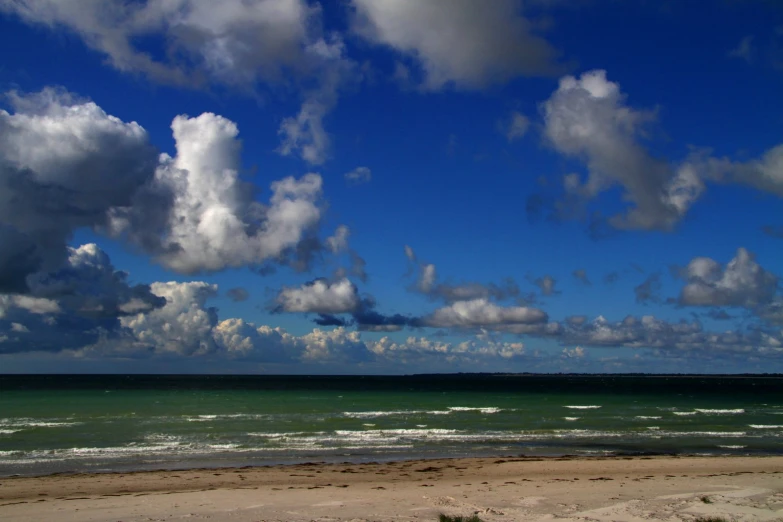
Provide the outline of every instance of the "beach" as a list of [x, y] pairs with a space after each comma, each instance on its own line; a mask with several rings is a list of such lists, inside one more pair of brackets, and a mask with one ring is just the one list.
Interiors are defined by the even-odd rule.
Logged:
[[7, 521], [53, 520], [62, 521], [221, 520], [238, 521], [376, 521], [437, 520], [438, 515], [478, 515], [484, 521], [549, 520], [637, 521], [642, 520], [693, 520], [701, 516], [722, 516], [731, 521], [783, 520], [783, 457], [708, 457], [686, 456], [562, 457], [517, 457], [411, 460], [380, 463], [307, 463], [285, 466], [146, 471], [121, 473], [59, 474], [36, 477], [7, 477], [0, 480], [0, 519]]

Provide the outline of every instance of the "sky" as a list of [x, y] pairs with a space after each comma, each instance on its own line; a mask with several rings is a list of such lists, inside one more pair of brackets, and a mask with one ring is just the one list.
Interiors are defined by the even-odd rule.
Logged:
[[97, 373], [403, 374], [437, 372], [633, 372], [690, 373], [783, 372], [783, 3], [772, 0], [647, 1], [593, 0], [328, 0], [0, 0], [0, 284], [0, 373]]

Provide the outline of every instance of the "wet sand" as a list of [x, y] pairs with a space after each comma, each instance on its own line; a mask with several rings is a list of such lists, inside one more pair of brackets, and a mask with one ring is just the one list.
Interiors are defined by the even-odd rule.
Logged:
[[385, 521], [436, 520], [439, 513], [454, 515], [478, 514], [484, 521], [550, 520], [577, 521], [693, 520], [700, 516], [723, 516], [732, 521], [783, 520], [783, 457], [697, 457], [515, 458], [506, 457], [407, 461], [373, 464], [331, 464], [311, 463], [289, 466], [124, 473], [52, 475], [41, 477], [14, 477], [0, 479], [0, 521], [142, 521], [157, 520], [302, 521]]

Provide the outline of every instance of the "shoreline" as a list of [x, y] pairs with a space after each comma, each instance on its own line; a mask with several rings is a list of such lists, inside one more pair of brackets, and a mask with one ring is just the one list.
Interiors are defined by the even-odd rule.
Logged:
[[157, 517], [198, 517], [216, 520], [408, 520], [415, 518], [434, 521], [439, 513], [468, 515], [478, 511], [483, 521], [560, 518], [606, 518], [595, 514], [607, 509], [626, 513], [613, 519], [639, 518], [639, 513], [680, 513], [675, 520], [689, 519], [681, 514], [721, 513], [735, 520], [778, 520], [783, 518], [783, 456], [676, 456], [642, 456], [480, 457], [427, 459], [364, 463], [306, 463], [272, 466], [94, 473], [63, 473], [33, 477], [16, 476], [0, 479], [0, 517], [4, 520], [144, 520]]

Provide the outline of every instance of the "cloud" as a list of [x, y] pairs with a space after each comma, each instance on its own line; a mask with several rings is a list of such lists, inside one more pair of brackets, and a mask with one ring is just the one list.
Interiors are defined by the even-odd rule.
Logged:
[[583, 269], [577, 269], [572, 272], [572, 275], [578, 280], [585, 285], [591, 286], [592, 284], [587, 275], [586, 271]]
[[758, 158], [743, 162], [737, 162], [725, 157], [721, 158], [709, 156], [708, 151], [702, 151], [694, 153], [689, 160], [694, 170], [699, 172], [703, 178], [719, 183], [733, 183], [750, 186], [760, 191], [770, 193], [779, 197], [783, 197], [783, 144], [768, 149]]
[[347, 279], [343, 279], [336, 282], [330, 283], [323, 279], [318, 279], [299, 287], [283, 288], [276, 297], [276, 302], [282, 311], [290, 312], [326, 314], [333, 314], [350, 313], [356, 311], [360, 304], [357, 288]]
[[518, 76], [552, 76], [563, 69], [557, 62], [558, 53], [546, 40], [533, 34], [531, 23], [520, 14], [521, 2], [514, 0], [498, 0], [488, 3], [477, 3], [470, 0], [454, 0], [448, 3], [434, 2], [420, 2], [416, 0], [352, 0], [355, 11], [352, 31], [371, 42], [387, 46], [417, 62], [424, 74], [423, 89], [438, 90], [451, 83], [458, 88], [477, 89], [495, 83], [501, 83]]
[[753, 308], [771, 302], [777, 291], [779, 278], [756, 263], [754, 255], [743, 248], [739, 248], [735, 256], [725, 267], [711, 258], [699, 257], [692, 259], [681, 273], [687, 284], [682, 288], [678, 302], [686, 306], [731, 306]]
[[341, 90], [362, 79], [356, 63], [345, 55], [345, 46], [340, 36], [334, 33], [328, 41], [322, 38], [307, 47], [308, 54], [314, 56], [317, 69], [309, 74], [316, 78], [316, 86], [305, 89], [304, 100], [298, 114], [283, 120], [278, 131], [282, 141], [277, 151], [282, 155], [287, 156], [297, 154], [306, 162], [312, 165], [322, 165], [328, 158], [332, 141], [325, 130], [323, 121], [336, 104]]
[[539, 288], [541, 292], [544, 296], [549, 296], [560, 293], [560, 292], [555, 289], [555, 286], [557, 282], [551, 275], [547, 274], [543, 276], [530, 281]]
[[217, 348], [211, 331], [218, 323], [217, 308], [205, 306], [207, 300], [217, 295], [218, 286], [196, 281], [183, 283], [175, 282], [157, 282], [150, 285], [152, 292], [166, 300], [165, 306], [151, 312], [122, 317], [121, 325], [131, 331], [137, 343], [147, 346], [149, 350], [159, 354], [187, 355], [204, 355], [214, 352]]
[[61, 266], [66, 256], [66, 243], [76, 229], [89, 228], [136, 245], [169, 269], [187, 274], [262, 263], [266, 261], [281, 261], [316, 232], [320, 219], [321, 178], [316, 173], [273, 181], [270, 200], [266, 205], [256, 201], [257, 189], [239, 178], [241, 145], [235, 123], [209, 112], [197, 117], [177, 116], [172, 123], [177, 150], [176, 157], [160, 154], [150, 145], [146, 131], [135, 122], [127, 123], [105, 113], [99, 106], [63, 91], [47, 89], [31, 96], [10, 96], [16, 113], [0, 112], [0, 238], [5, 246], [0, 253], [0, 291], [24, 291], [26, 277], [37, 271], [50, 272]]
[[592, 321], [563, 323], [553, 336], [562, 344], [601, 347], [652, 349], [659, 356], [669, 356], [673, 355], [710, 358], [722, 355], [736, 354], [746, 358], [750, 356], [771, 357], [783, 357], [783, 335], [755, 329], [745, 331], [705, 332], [700, 323], [683, 321], [670, 323], [648, 315], [640, 318], [629, 316], [620, 321], [611, 322], [600, 316]]
[[127, 281], [128, 273], [115, 270], [107, 255], [94, 244], [87, 244], [76, 248], [67, 247], [67, 256], [62, 266], [52, 272], [37, 272], [28, 276], [26, 294], [0, 294], [0, 332], [7, 332], [5, 341], [0, 344], [0, 352], [39, 351], [58, 351], [81, 348], [104, 339], [120, 337], [124, 334], [120, 319], [142, 313], [150, 313], [166, 305], [165, 299], [153, 292], [149, 285], [130, 285]]
[[411, 263], [418, 263], [418, 277], [411, 289], [423, 294], [434, 300], [440, 300], [449, 303], [477, 299], [485, 299], [492, 298], [499, 301], [519, 296], [520, 292], [519, 287], [512, 279], [508, 278], [500, 284], [490, 283], [486, 284], [471, 282], [460, 284], [455, 284], [437, 281], [438, 277], [436, 268], [434, 264], [419, 262], [413, 249], [405, 244], [405, 255]]
[[374, 342], [367, 342], [368, 349], [378, 356], [394, 361], [417, 362], [424, 358], [433, 357], [443, 358], [451, 362], [461, 361], [470, 361], [489, 357], [507, 359], [524, 356], [525, 352], [524, 344], [520, 342], [500, 342], [489, 340], [469, 340], [458, 343], [435, 341], [422, 337], [416, 337], [410, 336], [403, 342], [396, 342], [388, 337], [384, 337]]
[[246, 301], [249, 297], [249, 292], [245, 289], [241, 287], [236, 287], [229, 289], [226, 293], [227, 297], [235, 302], [241, 302]]
[[483, 328], [488, 330], [517, 325], [530, 325], [544, 323], [548, 320], [547, 314], [540, 309], [518, 306], [503, 307], [490, 302], [486, 299], [474, 299], [469, 301], [458, 301], [448, 306], [437, 309], [430, 315], [423, 318], [421, 323], [425, 326], [447, 328]]
[[357, 185], [370, 182], [372, 178], [372, 174], [371, 170], [367, 167], [360, 166], [351, 171], [346, 173], [344, 177], [348, 184], [353, 185]]
[[[87, 0], [76, 2], [63, 2], [55, 0], [0, 1], [0, 11], [15, 14], [27, 23], [56, 29], [63, 28], [78, 35], [87, 46], [105, 55], [112, 67], [123, 72], [143, 74], [155, 82], [187, 87], [203, 85], [207, 80], [225, 85], [251, 88], [257, 82], [281, 83], [289, 72], [305, 74], [310, 67], [307, 47], [317, 37], [320, 26], [320, 10], [304, 0], [227, 0], [219, 5], [195, 0], [151, 0], [139, 3], [117, 1]], [[153, 54], [140, 49], [138, 42], [145, 37], [160, 37], [164, 48]]]
[[348, 249], [348, 239], [350, 235], [350, 229], [344, 225], [339, 225], [335, 231], [334, 235], [327, 238], [325, 242], [330, 251], [336, 254]]
[[623, 199], [631, 203], [627, 212], [609, 217], [607, 224], [618, 229], [670, 230], [680, 221], [704, 190], [704, 185], [695, 168], [687, 163], [676, 168], [652, 156], [640, 142], [643, 125], [656, 119], [654, 113], [635, 109], [625, 104], [626, 96], [621, 92], [618, 84], [607, 80], [605, 71], [595, 70], [583, 74], [578, 78], [571, 76], [563, 77], [556, 92], [542, 105], [545, 127], [545, 136], [554, 149], [561, 153], [584, 161], [588, 171], [588, 178], [583, 183], [577, 173], [565, 176], [563, 184], [567, 197], [560, 205], [561, 212], [571, 212], [617, 184], [624, 190]]
[[521, 138], [524, 137], [528, 130], [530, 125], [529, 119], [518, 111], [512, 111], [509, 121], [504, 124], [502, 128], [503, 133], [509, 143]]
[[[281, 258], [308, 238], [319, 223], [321, 216], [320, 201], [322, 185], [321, 177], [316, 174], [308, 174], [299, 179], [288, 177], [271, 183], [271, 198], [266, 206], [256, 200], [257, 187], [239, 178], [241, 145], [237, 139], [238, 129], [232, 121], [211, 113], [205, 113], [197, 117], [177, 116], [172, 123], [177, 152], [174, 158], [163, 153], [155, 177], [156, 183], [169, 189], [173, 194], [173, 202], [156, 257], [161, 264], [175, 271], [188, 274], [256, 264]], [[123, 215], [117, 215], [112, 224], [113, 233], [118, 236], [136, 228], [135, 222]]]
[[133, 205], [135, 195], [153, 180], [156, 162], [156, 151], [149, 143], [146, 131], [135, 122], [127, 123], [107, 114], [94, 103], [81, 100], [62, 90], [47, 89], [25, 97], [14, 93], [9, 98], [15, 110], [13, 114], [0, 109], [0, 234], [3, 244], [0, 254], [0, 290], [24, 291], [26, 277], [35, 271], [51, 271], [61, 266], [67, 254], [66, 243], [77, 228], [98, 228], [107, 225], [109, 210]]
[[651, 302], [656, 303], [660, 302], [660, 298], [659, 293], [661, 289], [660, 274], [658, 273], [652, 273], [645, 280], [634, 288], [634, 292], [636, 301], [638, 303], [646, 304]]
[[783, 239], [783, 226], [766, 225], [761, 228], [763, 233], [769, 236], [774, 238]]
[[742, 38], [737, 47], [728, 52], [728, 57], [733, 58], [739, 58], [751, 64], [753, 57], [755, 53], [753, 42], [753, 36], [749, 35]]

